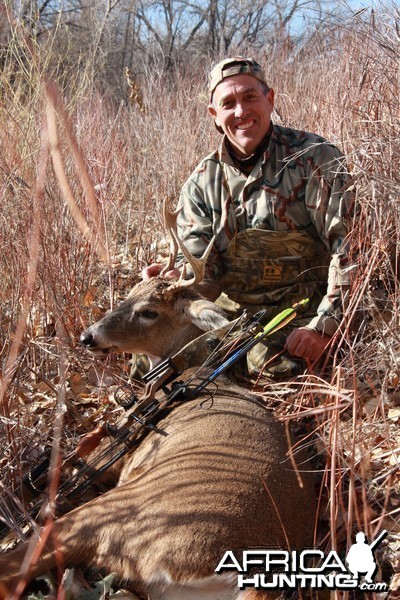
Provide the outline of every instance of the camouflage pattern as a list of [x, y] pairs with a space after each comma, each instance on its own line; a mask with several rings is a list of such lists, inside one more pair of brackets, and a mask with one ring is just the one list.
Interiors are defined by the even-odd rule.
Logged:
[[349, 284], [346, 253], [346, 222], [353, 199], [351, 193], [345, 190], [349, 179], [343, 156], [336, 147], [316, 135], [271, 124], [269, 145], [249, 175], [245, 175], [236, 168], [226, 148], [225, 136], [220, 148], [202, 161], [183, 187], [179, 203], [182, 209], [178, 219], [179, 234], [192, 255], [201, 256], [213, 235], [217, 237], [207, 265], [207, 278], [222, 281], [225, 293], [221, 303], [234, 312], [242, 307], [252, 308], [254, 312], [265, 307], [273, 316], [281, 308], [307, 296], [312, 299], [303, 324], [322, 333], [333, 335], [340, 323], [342, 302]]
[[[287, 353], [282, 353], [287, 335], [296, 327], [306, 326], [317, 310], [327, 286], [329, 255], [325, 246], [318, 241], [312, 239], [305, 231], [292, 231], [278, 232], [254, 229], [238, 232], [229, 243], [224, 268], [224, 274], [220, 280], [223, 286], [225, 307], [233, 318], [241, 313], [244, 307], [251, 311], [267, 310], [265, 323], [282, 310], [305, 298], [310, 298], [310, 302], [300, 315], [287, 326], [253, 348], [248, 354], [245, 360], [235, 366], [232, 371], [233, 376], [241, 382], [254, 381], [262, 371], [266, 377], [276, 381], [286, 380], [304, 372], [308, 366], [303, 360], [292, 357]], [[234, 300], [236, 307], [228, 303], [230, 299]]]
[[322, 243], [315, 241], [305, 231], [266, 231], [261, 229], [239, 231], [229, 243], [223, 265], [223, 272], [220, 281], [226, 294], [233, 300], [246, 307], [259, 306], [287, 307], [307, 297], [313, 297], [323, 292], [327, 282], [329, 258], [327, 250]]
[[306, 372], [307, 368], [306, 362], [302, 359], [294, 357], [285, 352], [284, 348], [287, 336], [295, 327], [299, 327], [307, 325], [308, 318], [300, 317], [291, 322], [291, 323], [252, 348], [245, 358], [232, 367], [231, 374], [236, 381], [242, 384], [250, 384], [254, 385], [258, 380], [260, 373], [266, 378], [274, 382], [286, 381]]

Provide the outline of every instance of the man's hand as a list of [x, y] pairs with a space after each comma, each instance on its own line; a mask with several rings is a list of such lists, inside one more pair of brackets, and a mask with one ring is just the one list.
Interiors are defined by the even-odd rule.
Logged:
[[[193, 287], [199, 292], [199, 293], [209, 300], [213, 302], [218, 298], [222, 291], [220, 286], [217, 282], [210, 280], [205, 280]], [[164, 266], [158, 263], [154, 263], [143, 268], [142, 273], [142, 278], [145, 282], [153, 277], [157, 277], [161, 272]], [[181, 272], [178, 268], [174, 268], [165, 273], [164, 277], [171, 280], [178, 279], [181, 273]]]
[[[163, 268], [163, 265], [156, 263], [146, 266], [142, 271], [142, 279], [146, 281], [153, 277], [157, 277], [161, 272]], [[173, 269], [165, 273], [165, 279], [176, 279], [179, 277], [180, 273], [179, 269], [173, 267]]]
[[300, 327], [292, 331], [287, 338], [285, 347], [289, 353], [293, 356], [305, 359], [307, 361], [312, 362], [318, 359], [322, 355], [330, 341], [331, 337], [312, 330], [305, 327]]

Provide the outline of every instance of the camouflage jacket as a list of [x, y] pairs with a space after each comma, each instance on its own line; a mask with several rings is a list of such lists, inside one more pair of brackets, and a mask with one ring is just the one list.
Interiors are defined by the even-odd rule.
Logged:
[[[349, 178], [343, 156], [337, 148], [322, 138], [307, 132], [271, 125], [269, 144], [248, 177], [238, 170], [228, 152], [225, 137], [220, 148], [202, 160], [183, 187], [179, 203], [182, 209], [178, 219], [179, 233], [191, 253], [200, 257], [214, 234], [216, 238], [207, 266], [207, 278], [223, 281], [229, 271], [229, 249], [239, 233], [251, 229], [263, 230], [267, 232], [281, 232], [283, 241], [286, 234], [299, 231], [315, 241], [315, 255], [324, 260], [324, 254], [329, 253], [329, 266], [324, 275], [324, 289], [313, 309], [307, 326], [330, 335], [336, 331], [340, 320], [343, 297], [349, 283], [345, 240], [347, 233], [346, 223], [352, 204], [352, 194], [345, 190]], [[278, 304], [277, 299], [285, 286], [286, 292], [291, 286], [290, 280], [284, 287], [275, 286], [270, 302], [266, 297], [260, 304]], [[289, 243], [283, 242], [280, 254], [285, 257]], [[253, 266], [249, 264], [247, 268], [248, 275]], [[308, 264], [304, 270], [313, 271]], [[264, 287], [268, 288], [270, 284], [264, 282]]]

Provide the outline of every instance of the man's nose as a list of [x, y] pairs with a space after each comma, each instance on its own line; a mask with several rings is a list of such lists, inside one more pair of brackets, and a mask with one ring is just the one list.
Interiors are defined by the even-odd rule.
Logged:
[[247, 110], [244, 104], [240, 102], [237, 102], [235, 108], [235, 116], [241, 118], [246, 115]]

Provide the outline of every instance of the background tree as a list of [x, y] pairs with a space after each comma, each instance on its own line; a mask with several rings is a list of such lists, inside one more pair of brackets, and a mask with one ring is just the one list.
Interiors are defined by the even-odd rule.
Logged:
[[257, 53], [261, 58], [279, 52], [287, 53], [306, 44], [309, 34], [307, 23], [313, 22], [313, 28], [320, 27], [338, 17], [339, 12], [344, 10], [340, 1], [333, 2], [301, 0], [102, 0], [26, 0], [22, 2], [16, 0], [7, 2], [2, 13], [12, 38], [18, 23], [22, 25], [33, 43], [48, 51], [46, 70], [69, 82], [79, 76], [81, 82], [96, 82], [103, 90], [107, 89], [117, 97], [126, 97], [129, 90], [124, 77], [127, 68], [134, 77], [147, 76], [149, 68], [165, 73], [198, 68], [199, 63], [220, 58], [228, 53]]

